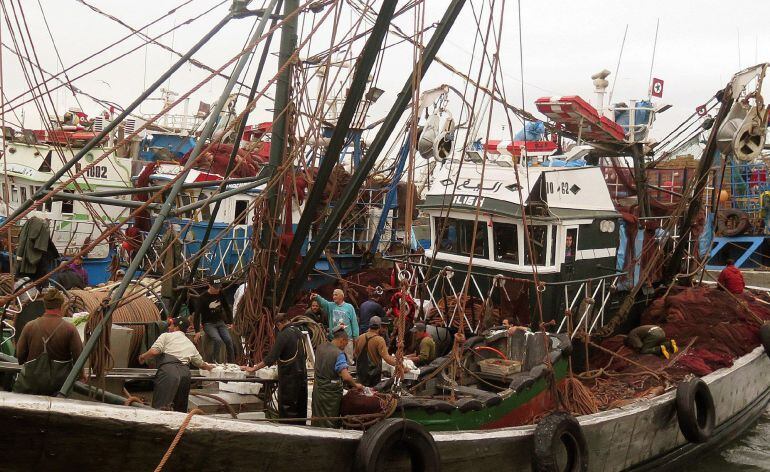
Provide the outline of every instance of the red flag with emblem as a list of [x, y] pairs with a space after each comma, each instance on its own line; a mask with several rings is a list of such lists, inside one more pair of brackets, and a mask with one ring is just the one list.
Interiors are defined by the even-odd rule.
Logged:
[[663, 79], [653, 78], [651, 88], [651, 95], [655, 97], [662, 98], [663, 94], [664, 83]]

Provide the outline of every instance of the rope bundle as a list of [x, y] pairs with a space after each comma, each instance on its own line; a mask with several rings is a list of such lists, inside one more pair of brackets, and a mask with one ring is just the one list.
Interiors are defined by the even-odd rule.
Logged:
[[[124, 298], [113, 312], [112, 322], [117, 324], [135, 322], [149, 322], [160, 321], [160, 314], [158, 309], [152, 301], [144, 296], [137, 296], [141, 287], [135, 287], [130, 289]], [[87, 333], [89, 325], [95, 327], [101, 316], [93, 317], [102, 304], [103, 299], [109, 300], [110, 291], [103, 288], [97, 288], [88, 290], [69, 290], [69, 297], [65, 302], [62, 311], [66, 314], [81, 312], [86, 312], [90, 314], [88, 323], [86, 327]], [[129, 350], [130, 359], [134, 359], [138, 356], [144, 334], [144, 326], [132, 326], [133, 334]], [[109, 329], [105, 329], [105, 335], [109, 336]], [[105, 347], [109, 348], [109, 342]]]

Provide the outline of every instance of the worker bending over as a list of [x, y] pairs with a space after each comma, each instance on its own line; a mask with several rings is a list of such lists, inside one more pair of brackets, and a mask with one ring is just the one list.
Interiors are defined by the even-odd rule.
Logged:
[[417, 350], [414, 354], [407, 356], [407, 359], [411, 360], [418, 366], [427, 365], [436, 359], [436, 345], [434, 340], [426, 330], [426, 324], [419, 322], [414, 324], [414, 326], [411, 330], [414, 334], [415, 339], [418, 344], [417, 346]]
[[[338, 326], [332, 332], [332, 341], [321, 344], [316, 350], [315, 373], [315, 382], [312, 395], [312, 412], [314, 417], [327, 418], [335, 418], [340, 416], [340, 409], [343, 392], [343, 380], [359, 391], [363, 386], [354, 380], [350, 373], [344, 349], [349, 340], [344, 326]], [[340, 421], [336, 419], [319, 419], [313, 421], [313, 426], [326, 427], [339, 427]]]
[[240, 367], [247, 372], [252, 372], [277, 363], [278, 369], [278, 412], [280, 418], [298, 418], [297, 424], [304, 425], [307, 414], [307, 378], [305, 345], [302, 332], [296, 327], [290, 324], [289, 314], [283, 313], [276, 318], [276, 327], [279, 332], [273, 345], [263, 361], [252, 367]]
[[745, 282], [741, 271], [734, 264], [734, 260], [729, 258], [726, 262], [726, 266], [720, 273], [718, 280], [718, 284], [726, 290], [734, 294], [742, 294], [745, 288]]
[[670, 356], [669, 350], [675, 354], [679, 350], [674, 338], [667, 342], [665, 332], [661, 327], [654, 325], [642, 325], [632, 330], [628, 335], [626, 341], [628, 345], [642, 354], [648, 354], [663, 355], [667, 360]]
[[213, 369], [213, 366], [204, 362], [193, 342], [187, 338], [186, 333], [190, 325], [188, 318], [178, 317], [169, 320], [168, 332], [161, 334], [149, 350], [138, 357], [139, 363], [144, 364], [151, 358], [160, 357], [156, 362], [157, 371], [153, 381], [154, 385], [152, 407], [156, 409], [171, 410], [182, 412], [187, 412], [191, 377], [189, 365], [209, 371]]

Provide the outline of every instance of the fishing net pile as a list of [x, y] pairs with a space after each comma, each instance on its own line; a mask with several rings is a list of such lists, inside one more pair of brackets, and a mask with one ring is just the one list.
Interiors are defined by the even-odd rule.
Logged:
[[763, 321], [770, 320], [770, 298], [766, 293], [746, 291], [738, 296], [717, 288], [705, 287], [686, 288], [674, 287], [669, 293], [653, 302], [641, 316], [640, 325], [657, 325], [663, 328], [668, 339], [675, 339], [680, 351], [667, 359], [659, 355], [641, 354], [625, 345], [625, 336], [619, 335], [603, 340], [600, 346], [617, 354], [591, 349], [591, 369], [579, 376], [589, 387], [601, 409], [611, 408], [639, 398], [659, 394], [666, 385], [676, 383], [690, 374], [704, 376], [718, 369], [732, 366], [735, 359], [749, 353], [760, 344], [759, 329]]

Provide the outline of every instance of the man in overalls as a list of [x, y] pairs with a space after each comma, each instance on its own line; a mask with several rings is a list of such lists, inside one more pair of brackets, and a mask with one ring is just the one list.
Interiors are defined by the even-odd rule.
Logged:
[[189, 318], [177, 317], [169, 320], [168, 332], [161, 334], [149, 350], [137, 358], [142, 365], [148, 360], [160, 356], [156, 363], [157, 371], [154, 380], [152, 407], [156, 409], [171, 410], [187, 413], [191, 377], [189, 365], [206, 370], [212, 370], [213, 366], [204, 362], [196, 347], [187, 337], [185, 333], [190, 326]]
[[340, 416], [340, 409], [343, 392], [343, 381], [360, 391], [364, 387], [355, 381], [349, 372], [349, 368], [344, 350], [348, 343], [348, 336], [344, 326], [337, 326], [332, 333], [332, 341], [321, 344], [316, 351], [315, 374], [315, 382], [312, 397], [312, 412], [314, 417], [327, 418], [313, 421], [313, 426], [334, 428], [339, 426], [341, 422], [337, 419], [332, 419]]
[[64, 298], [61, 292], [53, 287], [43, 291], [44, 315], [26, 324], [22, 330], [16, 349], [17, 358], [22, 367], [13, 388], [13, 392], [43, 395], [54, 395], [60, 389], [72, 368], [73, 361], [79, 357], [83, 348], [82, 342], [75, 326], [62, 318], [61, 308]]
[[274, 344], [262, 362], [252, 367], [241, 367], [243, 371], [252, 372], [277, 363], [278, 367], [278, 412], [280, 418], [298, 418], [297, 424], [304, 425], [307, 414], [307, 378], [305, 346], [302, 332], [296, 327], [290, 325], [290, 316], [282, 312], [276, 319], [276, 327], [279, 331]]

